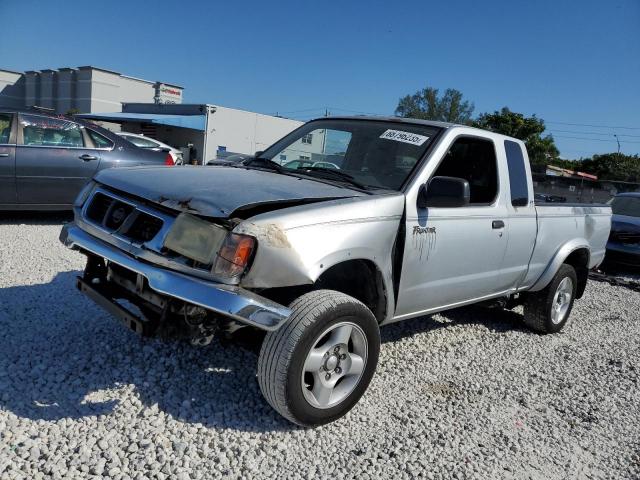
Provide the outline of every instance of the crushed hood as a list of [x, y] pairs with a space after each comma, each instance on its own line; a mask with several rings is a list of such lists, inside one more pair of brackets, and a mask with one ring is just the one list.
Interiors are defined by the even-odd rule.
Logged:
[[226, 167], [207, 167], [183, 166], [173, 167], [114, 168], [100, 171], [95, 178], [97, 182], [112, 188], [176, 210], [217, 218], [230, 218], [237, 210], [255, 207], [271, 203], [275, 205], [286, 204], [294, 205], [317, 201], [361, 196], [366, 194], [347, 188], [307, 179], [260, 170]]

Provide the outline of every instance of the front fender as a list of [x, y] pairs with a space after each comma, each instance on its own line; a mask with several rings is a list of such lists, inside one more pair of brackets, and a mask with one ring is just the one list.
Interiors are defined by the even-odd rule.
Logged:
[[552, 280], [558, 271], [560, 267], [571, 254], [573, 252], [579, 249], [585, 249], [590, 252], [590, 246], [587, 240], [583, 238], [577, 238], [569, 241], [562, 245], [556, 252], [540, 277], [534, 283], [529, 290], [532, 291], [538, 291], [544, 289]]
[[314, 284], [322, 274], [335, 265], [352, 260], [365, 260], [371, 262], [381, 274], [387, 305], [394, 305], [392, 270], [393, 258], [392, 250], [397, 236], [404, 207], [404, 195], [400, 194], [352, 198], [294, 207], [258, 215], [239, 224], [233, 232], [254, 235], [258, 241], [257, 251], [251, 267], [241, 282], [241, 286], [248, 289], [279, 288]]

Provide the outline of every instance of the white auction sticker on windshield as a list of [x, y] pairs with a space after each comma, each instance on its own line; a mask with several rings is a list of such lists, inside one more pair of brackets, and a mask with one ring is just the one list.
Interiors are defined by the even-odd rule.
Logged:
[[430, 137], [408, 132], [388, 129], [378, 138], [381, 138], [407, 143], [414, 145], [419, 146], [423, 145]]

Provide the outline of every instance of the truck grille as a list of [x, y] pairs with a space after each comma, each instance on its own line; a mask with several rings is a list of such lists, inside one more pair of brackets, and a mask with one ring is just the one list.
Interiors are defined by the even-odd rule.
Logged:
[[135, 205], [105, 194], [101, 192], [97, 192], [92, 198], [86, 209], [86, 218], [93, 223], [110, 232], [115, 233], [134, 242], [141, 243], [149, 241], [155, 237], [161, 229], [163, 225], [163, 220], [138, 209]]

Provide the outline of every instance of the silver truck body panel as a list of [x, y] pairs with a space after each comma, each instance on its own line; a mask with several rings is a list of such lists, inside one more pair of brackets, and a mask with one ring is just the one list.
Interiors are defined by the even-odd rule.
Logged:
[[611, 224], [611, 210], [609, 206], [536, 206], [538, 225], [537, 242], [530, 263], [529, 271], [521, 288], [536, 291], [542, 289], [549, 283], [560, 266], [571, 252], [580, 248], [587, 249], [589, 253], [589, 268], [594, 268], [603, 261]]
[[[312, 284], [326, 271], [334, 265], [351, 260], [366, 260], [372, 262], [381, 274], [387, 294], [387, 305], [394, 305], [392, 282], [392, 252], [404, 206], [404, 195], [399, 193], [390, 195], [370, 196], [338, 200], [290, 208], [256, 216], [238, 225], [233, 232], [252, 235], [258, 239], [259, 247], [250, 270], [240, 283], [244, 288], [268, 288]], [[387, 309], [387, 316], [391, 317], [394, 309]]]

